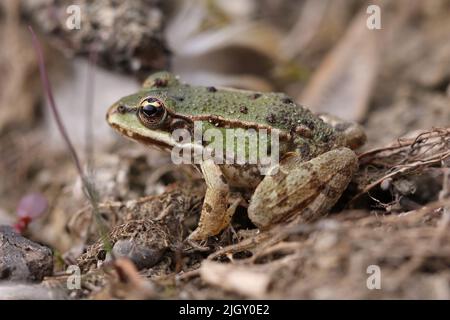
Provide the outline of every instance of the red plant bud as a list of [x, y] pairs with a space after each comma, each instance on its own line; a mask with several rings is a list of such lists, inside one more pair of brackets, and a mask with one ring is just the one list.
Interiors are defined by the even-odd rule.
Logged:
[[21, 199], [17, 208], [17, 214], [19, 218], [27, 217], [31, 219], [34, 219], [42, 215], [46, 211], [48, 207], [48, 203], [46, 199], [42, 194], [38, 193], [32, 193], [25, 196]]

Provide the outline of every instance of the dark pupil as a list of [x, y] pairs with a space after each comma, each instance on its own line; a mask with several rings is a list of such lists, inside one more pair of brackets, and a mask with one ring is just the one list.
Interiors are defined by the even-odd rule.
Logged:
[[158, 108], [152, 105], [147, 105], [142, 108], [142, 111], [146, 116], [151, 117], [155, 115], [158, 111]]

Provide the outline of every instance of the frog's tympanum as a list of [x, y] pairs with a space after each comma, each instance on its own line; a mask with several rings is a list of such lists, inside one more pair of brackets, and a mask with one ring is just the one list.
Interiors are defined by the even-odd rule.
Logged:
[[277, 133], [279, 137], [279, 160], [274, 174], [262, 175], [258, 164], [240, 164], [218, 163], [212, 159], [206, 159], [198, 164], [207, 185], [207, 189], [198, 226], [188, 237], [193, 241], [204, 240], [210, 236], [216, 235], [228, 226], [239, 201], [232, 201], [235, 189], [249, 195], [248, 215], [252, 222], [262, 230], [299, 215], [309, 220], [327, 212], [337, 201], [350, 181], [358, 165], [357, 157], [351, 149], [357, 148], [365, 142], [365, 134], [359, 126], [330, 116], [316, 116], [283, 93], [263, 93], [226, 88], [194, 86], [180, 82], [176, 76], [166, 72], [159, 72], [148, 77], [139, 92], [123, 98], [111, 106], [107, 114], [107, 122], [121, 134], [135, 141], [164, 150], [171, 151], [178, 142], [172, 134], [176, 129], [183, 128], [192, 131], [195, 123], [201, 122], [203, 130], [211, 128], [225, 129], [229, 128], [262, 129]]

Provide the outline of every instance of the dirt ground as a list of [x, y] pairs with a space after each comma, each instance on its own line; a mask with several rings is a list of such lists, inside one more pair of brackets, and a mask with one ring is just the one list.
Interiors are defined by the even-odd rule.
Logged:
[[[0, 290], [14, 298], [97, 299], [216, 299], [220, 298], [291, 299], [450, 299], [450, 0], [415, 1], [376, 1], [381, 9], [381, 31], [366, 28], [368, 2], [352, 0], [200, 1], [122, 1], [117, 7], [112, 0], [89, 1], [4, 1], [0, 4], [0, 152], [0, 225], [18, 225], [21, 200], [33, 193], [31, 222], [21, 230], [24, 236], [53, 250], [53, 273], [39, 282], [18, 285], [0, 281]], [[361, 124], [367, 135], [367, 143], [357, 151], [360, 167], [338, 203], [328, 214], [306, 222], [299, 218], [260, 232], [248, 218], [245, 206], [239, 206], [230, 227], [198, 248], [184, 241], [197, 224], [206, 188], [202, 177], [190, 166], [174, 166], [168, 154], [148, 149], [113, 133], [104, 120], [107, 108], [122, 96], [131, 93], [152, 70], [169, 69], [189, 83], [288, 93], [294, 100], [316, 112], [327, 112]], [[32, 25], [42, 46], [57, 107], [87, 179], [82, 178], [51, 113], [47, 93], [39, 78], [39, 65], [27, 26]], [[81, 30], [68, 30], [66, 7], [73, 2], [82, 6]], [[69, 265], [81, 268], [81, 287], [72, 290], [67, 287]], [[45, 198], [45, 210], [37, 210], [41, 201]]]

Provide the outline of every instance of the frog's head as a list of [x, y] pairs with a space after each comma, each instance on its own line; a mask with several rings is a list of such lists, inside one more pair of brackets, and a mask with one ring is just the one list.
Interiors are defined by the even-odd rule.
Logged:
[[173, 130], [180, 127], [180, 122], [186, 124], [183, 120], [174, 118], [173, 108], [177, 102], [167, 96], [168, 89], [178, 83], [178, 79], [171, 74], [166, 72], [160, 72], [150, 76], [144, 83], [143, 88], [137, 93], [124, 97], [112, 105], [107, 112], [107, 122], [121, 134], [131, 139], [147, 145], [157, 146], [161, 149], [167, 150], [174, 146], [176, 142], [172, 137]]

